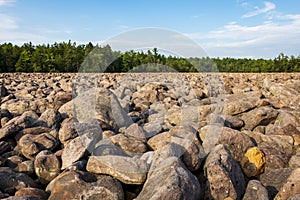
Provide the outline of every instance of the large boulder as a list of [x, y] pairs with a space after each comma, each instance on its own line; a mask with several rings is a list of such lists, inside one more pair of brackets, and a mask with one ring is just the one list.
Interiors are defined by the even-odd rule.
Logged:
[[158, 164], [155, 168], [151, 168], [151, 173], [148, 177], [144, 185], [142, 190], [137, 197], [136, 200], [151, 199], [155, 200], [162, 199], [183, 199], [196, 200], [200, 198], [201, 190], [200, 184], [197, 179], [192, 173], [188, 171], [180, 160], [176, 157], [169, 157]]
[[9, 168], [5, 167], [0, 167], [0, 190], [11, 195], [14, 195], [16, 191], [22, 188], [31, 187], [32, 187], [36, 188], [37, 186], [36, 182], [29, 176], [25, 174], [21, 173], [18, 173]]
[[147, 170], [148, 172], [146, 161], [134, 158], [118, 156], [114, 156], [110, 155], [108, 156], [91, 156], [88, 161], [87, 166], [87, 171], [98, 174], [104, 174], [109, 175], [113, 177], [126, 184], [138, 184], [136, 185], [142, 184], [145, 182], [147, 175]]
[[248, 149], [254, 146], [254, 144], [250, 138], [250, 137], [245, 134], [245, 133], [226, 127], [221, 127], [212, 125], [208, 125], [200, 129], [200, 137], [203, 142], [203, 147], [205, 152], [208, 153], [217, 145], [219, 144], [223, 144], [230, 152], [232, 156], [236, 161], [240, 162], [244, 156], [244, 155]]
[[280, 189], [278, 194], [276, 195], [275, 200], [288, 199], [296, 195], [299, 195], [300, 193], [300, 168], [296, 168], [291, 174], [281, 189]]
[[278, 115], [278, 111], [270, 107], [260, 107], [243, 114], [241, 118], [245, 123], [245, 125], [243, 128], [243, 129], [252, 131], [252, 130], [258, 126], [262, 125], [265, 126], [275, 121]]
[[56, 178], [47, 186], [46, 191], [50, 192], [49, 200], [64, 199], [93, 199], [114, 200], [124, 200], [124, 193], [121, 184], [116, 180], [109, 176], [101, 175], [96, 176], [92, 174], [87, 172], [77, 171], [68, 171], [61, 174]]
[[55, 177], [59, 175], [61, 166], [61, 164], [57, 156], [46, 150], [41, 152], [36, 156], [34, 163], [35, 172], [39, 179], [42, 183], [47, 183], [54, 179]]
[[22, 188], [15, 193], [15, 196], [18, 197], [23, 197], [25, 196], [32, 197], [42, 200], [47, 200], [49, 196], [49, 193], [48, 193], [41, 189], [36, 188], [32, 188], [28, 187], [29, 188]]
[[14, 118], [7, 123], [6, 122], [5, 126], [0, 129], [0, 139], [1, 139], [10, 135], [15, 134], [24, 129], [32, 126], [36, 120], [38, 116], [34, 112], [30, 111], [26, 112], [23, 112], [21, 116], [17, 117]]
[[260, 175], [260, 180], [263, 185], [267, 188], [269, 194], [269, 198], [272, 199], [276, 196], [279, 191], [287, 181], [287, 180], [293, 171], [293, 169], [289, 168], [280, 168], [282, 169], [277, 169], [269, 171]]
[[217, 145], [210, 153], [207, 158], [204, 167], [204, 171], [207, 178], [205, 194], [205, 198], [210, 199], [224, 199], [228, 198], [237, 199], [241, 199], [245, 192], [246, 185], [243, 173], [238, 163], [231, 157], [230, 153], [225, 146], [221, 145]]
[[51, 135], [48, 133], [44, 133], [37, 135], [27, 134], [21, 137], [18, 143], [18, 145], [23, 156], [24, 156], [29, 159], [34, 160], [34, 158], [39, 152], [43, 150], [47, 150], [51, 151], [52, 150], [58, 145], [58, 141]]
[[245, 194], [243, 197], [243, 200], [254, 200], [252, 199], [261, 200], [269, 200], [268, 192], [266, 188], [264, 187], [260, 181], [256, 180], [250, 180], [248, 183]]

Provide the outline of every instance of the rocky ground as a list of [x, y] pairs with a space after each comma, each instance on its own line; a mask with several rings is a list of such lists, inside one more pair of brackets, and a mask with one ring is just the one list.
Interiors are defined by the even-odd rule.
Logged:
[[152, 199], [246, 199], [300, 199], [300, 74], [185, 74], [111, 74], [107, 75], [85, 74], [0, 74], [1, 127], [0, 132], [0, 198], [13, 200], [34, 199], [135, 199], [139, 200]]

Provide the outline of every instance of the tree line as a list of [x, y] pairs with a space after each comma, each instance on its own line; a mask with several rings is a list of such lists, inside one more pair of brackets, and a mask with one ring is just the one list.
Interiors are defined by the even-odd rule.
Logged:
[[85, 45], [78, 45], [73, 42], [69, 41], [60, 43], [37, 45], [35, 46], [31, 43], [26, 43], [20, 46], [9, 43], [0, 44], [0, 72], [76, 72], [80, 71], [91, 72], [142, 72], [146, 71], [153, 72], [171, 71], [188, 72], [209, 72], [213, 71], [228, 72], [300, 72], [300, 56], [287, 56], [281, 53], [273, 59], [226, 58], [211, 58], [207, 57], [199, 58], [184, 58], [175, 56], [160, 54], [156, 47], [152, 50], [142, 51], [128, 51], [123, 53], [119, 51], [113, 51], [109, 45], [100, 46], [89, 43]]

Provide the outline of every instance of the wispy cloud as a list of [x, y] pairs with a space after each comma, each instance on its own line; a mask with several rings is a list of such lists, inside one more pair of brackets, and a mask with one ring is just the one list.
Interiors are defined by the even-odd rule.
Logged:
[[18, 26], [14, 18], [8, 15], [4, 14], [1, 14], [0, 12], [0, 33], [4, 31], [5, 30], [13, 30], [18, 28]]
[[15, 0], [0, 0], [0, 6], [14, 5], [13, 4], [17, 1]]
[[234, 56], [243, 56], [252, 55], [258, 57], [271, 57], [281, 52], [289, 53], [290, 52], [299, 52], [298, 48], [300, 44], [300, 14], [289, 14], [285, 15], [278, 15], [276, 19], [253, 26], [242, 25], [242, 24], [235, 22], [231, 22], [218, 29], [205, 33], [201, 33], [187, 34], [187, 36], [197, 41], [213, 56], [217, 55]]
[[[245, 14], [241, 17], [244, 18], [248, 18], [256, 16], [260, 14], [267, 13], [275, 9], [276, 7], [276, 5], [274, 3], [270, 2], [264, 2], [265, 7], [264, 8], [260, 8], [256, 7], [256, 10]], [[243, 2], [243, 6], [247, 6], [246, 5], [248, 6], [248, 3], [247, 2]]]
[[38, 29], [38, 31], [43, 33], [50, 34], [71, 34], [72, 32], [72, 31], [67, 29], [63, 30], [57, 29], [41, 28], [42, 29]]

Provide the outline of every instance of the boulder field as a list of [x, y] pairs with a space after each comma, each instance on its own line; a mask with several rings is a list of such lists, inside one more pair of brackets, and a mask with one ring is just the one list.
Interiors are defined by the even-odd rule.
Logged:
[[150, 73], [96, 74], [87, 73], [69, 74], [41, 74], [7, 73], [0, 76], [0, 199], [14, 200], [61, 199], [152, 200], [170, 199], [175, 200], [228, 199], [281, 199], [300, 199], [300, 73], [264, 73], [258, 74], [244, 73]]

